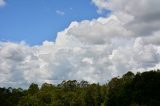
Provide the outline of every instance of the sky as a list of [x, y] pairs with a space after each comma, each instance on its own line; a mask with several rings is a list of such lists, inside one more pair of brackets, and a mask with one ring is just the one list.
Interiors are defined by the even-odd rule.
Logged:
[[121, 76], [129, 71], [136, 73], [156, 69], [160, 69], [160, 0], [109, 0], [66, 0], [68, 1], [60, 0], [0, 0], [0, 87], [19, 87], [26, 88], [32, 83], [36, 83], [40, 85], [45, 82], [55, 84], [59, 83], [64, 80], [79, 80], [77, 81], [85, 80], [91, 83], [98, 83], [103, 84], [112, 78], [117, 76]]
[[1, 6], [0, 11], [0, 40], [3, 41], [10, 41], [17, 42], [24, 41], [29, 44], [32, 45], [41, 44], [44, 40], [53, 41], [56, 39], [57, 32], [61, 31], [62, 30], [68, 26], [72, 21], [79, 21], [87, 19], [92, 19], [103, 15], [105, 14], [97, 14], [96, 9], [96, 7], [89, 1], [91, 0], [66, 0], [68, 1], [60, 0], [7, 0], [5, 4], [5, 6]]

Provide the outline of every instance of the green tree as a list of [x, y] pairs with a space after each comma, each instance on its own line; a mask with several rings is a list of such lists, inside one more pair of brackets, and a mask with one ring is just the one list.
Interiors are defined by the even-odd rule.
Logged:
[[29, 88], [28, 91], [29, 94], [33, 95], [39, 91], [39, 88], [37, 84], [32, 83]]

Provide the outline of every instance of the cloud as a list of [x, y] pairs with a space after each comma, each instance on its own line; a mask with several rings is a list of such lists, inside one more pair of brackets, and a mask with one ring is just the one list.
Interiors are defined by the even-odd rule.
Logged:
[[[99, 9], [100, 10], [108, 10], [108, 9], [112, 11], [112, 14], [117, 14], [115, 15], [122, 14], [126, 14], [132, 16], [134, 19], [131, 21], [127, 23], [126, 24], [126, 28], [129, 30], [131, 30], [136, 33], [134, 34], [140, 36], [148, 36], [155, 32], [156, 31], [160, 29], [160, 20], [159, 22], [160, 16], [160, 9], [158, 5], [160, 4], [160, 1], [158, 0], [151, 0], [153, 1], [147, 0], [135, 0], [131, 1], [125, 0], [92, 0], [92, 1]], [[135, 7], [136, 5], [136, 9]], [[120, 16], [119, 17], [120, 19]]]
[[[40, 84], [44, 82], [53, 83], [61, 82], [63, 80], [86, 80], [90, 82], [97, 82], [104, 83], [108, 80], [115, 76], [122, 75], [128, 71], [132, 71], [135, 73], [138, 71], [144, 71], [146, 70], [160, 68], [160, 45], [159, 40], [160, 28], [159, 23], [160, 21], [157, 14], [153, 14], [160, 12], [157, 4], [159, 1], [154, 0], [151, 2], [148, 0], [137, 1], [139, 4], [136, 5], [139, 13], [133, 9], [132, 3], [135, 4], [135, 1], [121, 0], [114, 0], [110, 1], [104, 0], [92, 0], [96, 5], [100, 9], [104, 11], [109, 8], [112, 12], [109, 16], [105, 17], [100, 17], [96, 19], [90, 20], [83, 20], [80, 22], [73, 21], [67, 28], [60, 32], [58, 32], [55, 42], [44, 41], [42, 45], [29, 46], [23, 42], [23, 43], [4, 42], [0, 42], [0, 86], [18, 86], [25, 87], [33, 82]], [[144, 6], [148, 11], [148, 12], [143, 8]]]
[[80, 42], [87, 44], [102, 44], [109, 43], [109, 40], [113, 38], [117, 38], [119, 37], [124, 38], [132, 36], [132, 32], [124, 28], [124, 22], [121, 22], [116, 16], [112, 15], [111, 16], [107, 18], [103, 18], [101, 17], [95, 20], [96, 19], [89, 21], [90, 20], [85, 20], [81, 22], [72, 22], [70, 26], [63, 32], [60, 33], [60, 35], [58, 33], [58, 37], [59, 36], [65, 35], [69, 35], [68, 36], [73, 38], [73, 37], [79, 40], [80, 40]]
[[25, 44], [20, 44], [8, 42], [0, 42], [0, 59], [1, 63], [0, 64], [1, 86], [18, 86], [25, 87], [31, 83], [34, 82], [41, 84], [44, 82], [55, 83], [58, 81], [73, 79], [80, 80], [86, 80], [90, 82], [97, 82], [104, 83], [108, 80], [115, 76], [121, 75], [130, 70], [134, 72], [141, 71], [153, 68], [158, 67], [160, 60], [160, 53], [157, 46], [151, 45], [146, 45], [142, 38], [137, 38], [132, 41], [130, 39], [130, 44], [126, 46], [122, 45], [118, 46], [115, 46], [115, 42], [112, 42], [112, 44], [98, 45], [86, 45], [70, 46], [66, 43], [65, 45], [58, 45], [53, 42], [44, 41], [43, 45], [30, 47]]
[[56, 10], [56, 12], [57, 14], [62, 16], [65, 15], [65, 12], [58, 10]]
[[160, 45], [160, 31], [158, 31], [154, 32], [151, 36], [144, 37], [145, 42], [149, 44]]
[[0, 6], [4, 6], [6, 4], [5, 1], [6, 0], [0, 0]]
[[104, 9], [105, 10], [108, 10], [108, 7], [107, 0], [92, 0], [92, 1], [98, 8], [97, 12], [100, 13], [102, 13]]

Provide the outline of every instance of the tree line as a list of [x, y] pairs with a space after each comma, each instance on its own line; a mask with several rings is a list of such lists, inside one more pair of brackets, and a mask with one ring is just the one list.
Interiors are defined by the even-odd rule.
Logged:
[[39, 88], [37, 84], [32, 83], [29, 87], [28, 89], [24, 89], [18, 88], [19, 89], [8, 87], [10, 88], [0, 88], [0, 106], [160, 106], [160, 70], [153, 70], [145, 72], [134, 74], [132, 72], [128, 72], [121, 77], [117, 77], [113, 78], [107, 83], [103, 85], [98, 84], [90, 84], [86, 81], [83, 81], [79, 82], [75, 80], [63, 81], [60, 84], [56, 85], [45, 83], [40, 87]]

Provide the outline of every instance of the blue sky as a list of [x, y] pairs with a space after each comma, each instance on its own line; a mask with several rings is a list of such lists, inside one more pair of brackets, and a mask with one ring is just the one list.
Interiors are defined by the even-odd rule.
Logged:
[[91, 0], [7, 0], [5, 6], [1, 7], [0, 8], [0, 41], [8, 41], [17, 42], [24, 41], [30, 45], [34, 45], [41, 44], [44, 40], [53, 41], [55, 40], [57, 32], [64, 30], [72, 21], [80, 21], [86, 19], [91, 19], [96, 18], [100, 16], [103, 16], [103, 14], [97, 14], [96, 10], [98, 9], [91, 3]]

